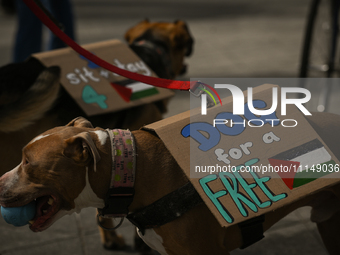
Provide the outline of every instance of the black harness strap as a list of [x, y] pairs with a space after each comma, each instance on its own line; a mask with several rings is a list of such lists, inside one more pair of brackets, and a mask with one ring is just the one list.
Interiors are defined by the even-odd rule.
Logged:
[[105, 207], [100, 209], [98, 207], [98, 212], [100, 216], [113, 215], [119, 215], [119, 214], [123, 216], [128, 215], [128, 208], [132, 202], [134, 197], [134, 188], [128, 187], [119, 187], [115, 188], [110, 188], [106, 195], [104, 200], [105, 204]]
[[251, 245], [264, 238], [263, 232], [263, 223], [265, 219], [265, 215], [263, 213], [263, 215], [247, 220], [238, 224], [240, 228], [242, 236], [243, 243], [240, 249], [242, 249], [246, 248]]
[[172, 221], [176, 219], [186, 212], [198, 205], [204, 202], [193, 186], [190, 181], [188, 183], [176, 190], [170, 193], [146, 207], [141, 210], [127, 215], [127, 219], [139, 229], [144, 236], [145, 229], [158, 227]]
[[[140, 230], [144, 236], [146, 229], [158, 227], [170, 222], [178, 218], [186, 212], [203, 202], [203, 200], [190, 182], [188, 183], [151, 204], [136, 212], [128, 214], [126, 218]], [[243, 242], [242, 246], [239, 248], [243, 249], [255, 243], [263, 238], [263, 223], [265, 219], [265, 214], [257, 217], [247, 220], [238, 224], [241, 231]]]

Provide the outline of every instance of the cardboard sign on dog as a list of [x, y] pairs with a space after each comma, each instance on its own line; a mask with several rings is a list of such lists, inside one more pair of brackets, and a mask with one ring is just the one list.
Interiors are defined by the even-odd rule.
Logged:
[[[287, 115], [281, 115], [280, 91], [278, 87], [278, 107], [272, 114], [263, 116], [254, 115], [249, 109], [248, 103], [244, 104], [245, 110], [244, 115], [234, 115], [232, 96], [222, 100], [223, 104], [208, 109], [207, 115], [201, 115], [200, 109], [187, 112], [144, 127], [144, 129], [153, 131], [160, 137], [210, 209], [222, 226], [229, 226], [277, 209], [289, 204], [310, 193], [339, 182], [339, 162], [295, 105], [287, 105]], [[273, 85], [263, 85], [253, 89], [253, 102], [254, 107], [261, 110], [270, 108], [272, 101]]]
[[[118, 111], [124, 109], [167, 98], [173, 96], [173, 92], [169, 90], [158, 88], [142, 83], [133, 81], [106, 70], [98, 66], [94, 63], [81, 56], [70, 48], [65, 48], [31, 55], [40, 61], [46, 66], [51, 66], [56, 65], [61, 67], [61, 83], [66, 90], [84, 111], [89, 116]], [[117, 40], [106, 41], [82, 46], [94, 54], [106, 61], [117, 66], [117, 67], [148, 76], [155, 76], [154, 72], [125, 44]]]

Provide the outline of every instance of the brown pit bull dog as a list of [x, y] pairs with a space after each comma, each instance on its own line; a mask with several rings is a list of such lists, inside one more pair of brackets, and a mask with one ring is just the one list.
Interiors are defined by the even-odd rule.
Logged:
[[[35, 59], [31, 58], [22, 63], [10, 64], [0, 68], [0, 152], [2, 160], [0, 167], [0, 176], [12, 168], [21, 157], [21, 148], [37, 135], [55, 126], [65, 125], [69, 120], [85, 114], [59, 83], [60, 67], [47, 68]], [[132, 49], [137, 53], [144, 62], [156, 72], [159, 77], [172, 79], [181, 74], [185, 71], [184, 58], [192, 54], [193, 40], [187, 26], [183, 21], [169, 22], [152, 22], [144, 21], [129, 29], [125, 36]], [[167, 109], [167, 99], [118, 112], [97, 116], [90, 117], [89, 120], [97, 126], [113, 127], [117, 126], [134, 130], [144, 125], [160, 120]], [[125, 241], [118, 237], [114, 231], [105, 231], [100, 229], [101, 236], [103, 245], [107, 248], [122, 248]], [[101, 220], [103, 225], [109, 228], [113, 225], [111, 220]]]
[[[72, 121], [67, 125], [49, 130], [34, 139], [24, 147], [22, 159], [19, 165], [0, 178], [0, 204], [5, 207], [20, 206], [24, 205], [35, 199], [37, 200], [37, 212], [33, 223], [29, 226], [32, 231], [43, 231], [64, 215], [79, 211], [86, 207], [106, 208], [106, 196], [113, 183], [120, 187], [118, 192], [109, 191], [111, 195], [120, 194], [124, 190], [129, 190], [130, 186], [124, 186], [129, 182], [134, 183], [134, 195], [128, 210], [128, 218], [152, 203], [186, 184], [188, 180], [161, 140], [153, 134], [142, 130], [130, 132], [122, 130], [105, 130], [101, 128], [93, 128], [90, 122], [81, 117]], [[170, 222], [160, 226], [140, 230], [142, 238], [153, 248], [162, 254], [175, 255], [204, 255], [208, 254], [225, 255], [242, 245], [242, 238], [238, 224], [223, 229], [203, 202]], [[340, 184], [328, 188], [307, 196], [291, 204], [272, 212], [266, 214], [263, 226], [265, 231], [287, 214], [302, 206], [313, 206], [311, 219], [316, 222], [320, 233], [330, 254], [339, 254], [340, 250], [339, 238]], [[340, 157], [339, 139], [340, 125], [340, 116], [323, 113], [315, 113], [308, 120], [313, 127], [336, 156]], [[117, 178], [117, 174], [123, 174], [125, 178]], [[117, 169], [117, 163], [122, 162], [119, 166], [127, 166]], [[198, 224], [204, 221], [210, 224]], [[115, 207], [122, 207], [118, 202]], [[121, 161], [124, 154], [125, 160]], [[46, 202], [52, 198], [52, 202]]]

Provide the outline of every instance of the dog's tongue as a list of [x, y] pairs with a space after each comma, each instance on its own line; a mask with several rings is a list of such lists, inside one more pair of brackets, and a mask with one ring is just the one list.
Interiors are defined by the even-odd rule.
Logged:
[[54, 196], [44, 196], [36, 199], [36, 214], [34, 218], [30, 223], [30, 227], [34, 232], [41, 231], [41, 230], [49, 219], [50, 219], [55, 212], [57, 204], [53, 202], [55, 201], [53, 197]]

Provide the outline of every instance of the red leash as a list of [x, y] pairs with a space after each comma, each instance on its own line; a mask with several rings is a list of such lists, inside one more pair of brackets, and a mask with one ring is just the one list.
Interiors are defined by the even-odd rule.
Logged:
[[[169, 89], [184, 90], [190, 90], [190, 88], [195, 86], [197, 82], [183, 81], [178, 81], [159, 78], [142, 75], [137, 73], [133, 73], [129, 71], [119, 68], [107, 62], [88, 51], [83, 48], [75, 42], [62, 31], [43, 11], [33, 0], [23, 0], [24, 2], [39, 19], [58, 37], [65, 43], [79, 54], [89, 60], [105, 69], [127, 78], [151, 85], [158, 87]], [[206, 84], [204, 84], [216, 94], [222, 106], [221, 100], [218, 94], [214, 88]]]

